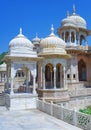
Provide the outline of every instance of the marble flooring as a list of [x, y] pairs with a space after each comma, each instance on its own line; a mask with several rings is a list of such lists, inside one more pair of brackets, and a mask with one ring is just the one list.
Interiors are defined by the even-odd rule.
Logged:
[[4, 108], [5, 107], [0, 107], [0, 130], [81, 130], [81, 129], [71, 125], [62, 121], [51, 116], [36, 109], [29, 110], [13, 111], [9, 111]]

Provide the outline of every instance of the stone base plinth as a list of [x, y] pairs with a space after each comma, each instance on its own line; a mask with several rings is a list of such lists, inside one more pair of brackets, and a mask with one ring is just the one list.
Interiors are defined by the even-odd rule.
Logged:
[[40, 89], [39, 88], [38, 93], [39, 98], [43, 99], [42, 98], [48, 101], [59, 102], [64, 101], [68, 101], [69, 100], [69, 96], [68, 91], [67, 89]]
[[7, 102], [5, 102], [6, 106], [9, 110], [20, 110], [31, 109], [36, 108], [36, 103], [37, 95], [32, 94], [28, 94], [26, 93], [24, 94], [15, 94], [11, 95], [7, 94], [6, 95], [5, 99], [6, 97], [5, 101]]

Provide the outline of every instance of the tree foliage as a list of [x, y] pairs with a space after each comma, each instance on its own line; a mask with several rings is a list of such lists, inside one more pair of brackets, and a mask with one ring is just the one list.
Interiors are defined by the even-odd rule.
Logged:
[[3, 59], [4, 57], [7, 53], [8, 52], [4, 52], [0, 54], [0, 64], [4, 63], [3, 62]]

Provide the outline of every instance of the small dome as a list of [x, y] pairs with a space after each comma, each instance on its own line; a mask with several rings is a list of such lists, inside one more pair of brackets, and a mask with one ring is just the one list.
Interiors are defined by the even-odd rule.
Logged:
[[32, 39], [32, 42], [35, 46], [37, 43], [37, 46], [40, 42], [40, 39], [37, 34], [36, 32], [36, 37]]
[[33, 49], [33, 45], [30, 40], [25, 37], [22, 33], [22, 29], [20, 27], [20, 32], [15, 38], [10, 41], [9, 46], [10, 49], [14, 48], [18, 48], [25, 47]]
[[36, 57], [37, 56], [33, 50], [33, 46], [34, 47], [31, 41], [22, 34], [22, 30], [20, 27], [20, 32], [15, 38], [10, 41], [9, 46], [9, 55], [20, 56]]
[[7, 66], [5, 62], [4, 63], [0, 65], [0, 71], [6, 71], [6, 68]]
[[59, 51], [61, 50], [61, 52], [65, 53], [64, 47], [65, 49], [66, 44], [62, 39], [58, 37], [54, 34], [54, 29], [52, 24], [51, 30], [51, 34], [47, 37], [41, 40], [40, 45], [40, 49], [44, 51], [44, 50], [49, 51], [50, 49], [50, 52], [54, 52], [55, 54], [54, 50], [55, 48], [55, 52], [56, 51], [60, 50]]
[[73, 14], [71, 15], [67, 15], [67, 18], [63, 19], [62, 22], [62, 26], [72, 26], [86, 29], [87, 27], [86, 28], [86, 23], [85, 19], [84, 19], [75, 13], [75, 7], [73, 7]]

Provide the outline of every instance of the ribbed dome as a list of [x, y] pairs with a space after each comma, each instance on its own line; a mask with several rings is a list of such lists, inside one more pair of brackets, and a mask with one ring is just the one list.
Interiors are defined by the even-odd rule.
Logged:
[[71, 15], [73, 16], [68, 16], [67, 18], [62, 20], [62, 26], [73, 26], [81, 28], [85, 28], [86, 30], [86, 21], [81, 17], [77, 15]]
[[20, 32], [15, 38], [10, 41], [9, 46], [9, 55], [15, 56], [30, 57], [37, 57], [37, 56], [36, 52], [33, 51], [33, 47], [34, 47], [31, 41], [22, 34], [22, 30], [20, 27]]
[[65, 49], [64, 49], [66, 44], [62, 39], [58, 37], [54, 34], [54, 29], [52, 24], [51, 30], [51, 34], [47, 37], [41, 40], [40, 45], [41, 50], [46, 51], [44, 50], [49, 51], [56, 53], [54, 51], [54, 50], [56, 51], [60, 50], [59, 51], [61, 50], [61, 52], [65, 53]]
[[25, 37], [22, 33], [22, 29], [20, 29], [20, 33], [13, 39], [10, 41], [9, 46], [10, 49], [16, 48], [20, 49], [19, 48], [23, 47], [26, 48], [24, 47], [31, 48], [33, 51], [33, 45], [30, 40]]
[[65, 46], [65, 42], [60, 38], [55, 35], [53, 31], [54, 31], [53, 25], [51, 29], [51, 34], [47, 37], [41, 40], [40, 45], [41, 48], [64, 48]]
[[63, 47], [64, 49], [65, 45], [65, 42], [61, 39], [54, 35], [49, 35], [49, 36], [45, 38], [42, 40], [41, 39], [40, 46], [42, 48], [62, 48]]
[[67, 18], [63, 19], [62, 22], [62, 26], [72, 26], [81, 28], [85, 28], [86, 30], [87, 26], [86, 28], [86, 23], [85, 19], [84, 19], [75, 13], [75, 7], [73, 7], [73, 14], [72, 15], [68, 15]]
[[32, 43], [35, 45], [40, 43], [40, 39], [37, 34], [36, 32], [36, 37], [32, 39]]

